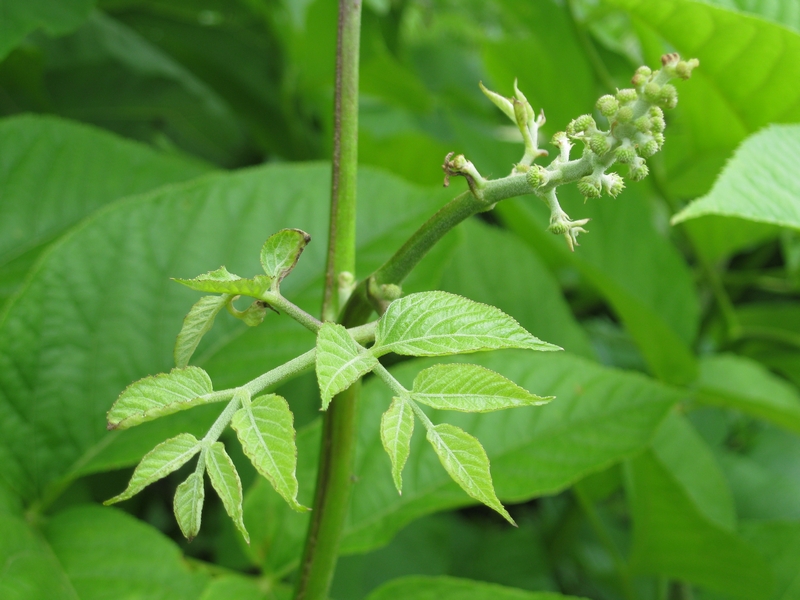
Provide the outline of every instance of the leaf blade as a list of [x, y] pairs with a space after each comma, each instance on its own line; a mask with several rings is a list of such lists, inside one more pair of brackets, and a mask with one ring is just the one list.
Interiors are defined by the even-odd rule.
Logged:
[[378, 364], [377, 358], [371, 353], [364, 351], [350, 336], [342, 325], [331, 323], [324, 323], [317, 335], [316, 373], [322, 400], [322, 409], [326, 410], [334, 396], [348, 388], [354, 383]]
[[177, 487], [174, 499], [173, 506], [175, 517], [184, 536], [191, 542], [198, 534], [201, 526], [202, 516], [202, 510], [204, 502], [204, 488], [203, 473], [191, 473], [188, 478]]
[[392, 302], [378, 324], [375, 337], [375, 344], [371, 351], [378, 356], [391, 352], [404, 355], [433, 356], [507, 348], [520, 348], [536, 350], [552, 351], [560, 348], [537, 339], [521, 327], [515, 320], [498, 309], [446, 292], [423, 292], [406, 296]]
[[270, 289], [273, 279], [265, 275], [257, 275], [251, 279], [245, 279], [229, 272], [223, 265], [218, 269], [200, 275], [192, 279], [175, 278], [174, 280], [196, 291], [208, 293], [242, 295], [259, 298]]
[[105, 505], [113, 504], [130, 498], [146, 487], [178, 469], [191, 459], [201, 448], [200, 442], [192, 435], [188, 433], [184, 433], [159, 444], [143, 457], [133, 474], [127, 488], [120, 494], [104, 502]]
[[267, 276], [274, 280], [277, 286], [294, 268], [307, 244], [311, 241], [311, 235], [299, 229], [284, 229], [269, 237], [262, 247], [261, 254], [261, 264]]
[[190, 359], [203, 337], [213, 326], [216, 316], [225, 305], [230, 298], [229, 294], [219, 296], [204, 296], [194, 304], [184, 319], [182, 327], [176, 339], [173, 354], [176, 367], [180, 368], [187, 367]]
[[249, 535], [245, 528], [243, 520], [243, 492], [240, 478], [233, 462], [227, 453], [222, 442], [215, 442], [209, 449], [206, 455], [206, 470], [212, 485], [222, 501], [226, 511], [248, 544], [250, 543]]
[[488, 412], [515, 407], [544, 405], [555, 397], [540, 397], [529, 392], [498, 373], [477, 365], [457, 363], [436, 365], [420, 372], [415, 379], [411, 393], [412, 399], [440, 410], [454, 410], [464, 412]]
[[483, 447], [477, 439], [454, 425], [444, 423], [428, 428], [427, 437], [439, 458], [442, 465], [454, 481], [470, 496], [495, 510], [511, 524], [516, 525], [495, 494], [490, 472], [489, 460]]
[[198, 367], [191, 366], [183, 368], [174, 368], [170, 372], [147, 377], [131, 384], [123, 391], [107, 413], [108, 429], [126, 429], [147, 421], [193, 407], [204, 403], [200, 397], [213, 391], [211, 380], [206, 372]]
[[414, 428], [414, 420], [413, 411], [406, 401], [398, 397], [394, 397], [390, 406], [381, 418], [380, 434], [383, 446], [389, 456], [392, 467], [392, 476], [398, 493], [402, 495], [402, 471], [410, 453], [410, 443]]
[[236, 432], [245, 453], [261, 475], [268, 479], [277, 492], [282, 496], [293, 510], [300, 512], [309, 510], [297, 501], [298, 485], [296, 477], [297, 453], [293, 423], [293, 415], [285, 399], [273, 394], [256, 397], [249, 406], [242, 407], [234, 414], [231, 425]]

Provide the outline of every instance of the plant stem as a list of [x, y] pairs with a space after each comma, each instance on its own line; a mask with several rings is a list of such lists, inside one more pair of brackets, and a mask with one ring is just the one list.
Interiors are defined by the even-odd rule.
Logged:
[[[330, 225], [325, 285], [322, 312], [322, 321], [334, 321], [339, 316], [340, 308], [355, 273], [355, 245], [358, 113], [358, 88], [361, 0], [339, 0], [339, 8], [334, 117], [334, 142]], [[324, 415], [320, 456], [314, 502], [295, 593], [295, 600], [325, 600], [333, 578], [344, 522], [349, 506], [357, 437], [357, 419], [360, 384], [356, 383], [344, 392], [336, 396]], [[362, 319], [342, 322], [345, 326], [362, 324], [367, 320], [368, 314]]]
[[322, 314], [323, 321], [334, 321], [339, 313], [339, 300], [340, 278], [342, 273], [355, 274], [355, 244], [357, 165], [358, 105], [358, 92], [361, 0], [340, 0], [339, 9], [334, 108], [334, 126], [331, 209], [326, 275]]
[[636, 594], [633, 588], [629, 570], [626, 562], [597, 513], [591, 500], [579, 482], [573, 486], [573, 492], [580, 506], [596, 535], [613, 560], [623, 594], [627, 600], [636, 600]]

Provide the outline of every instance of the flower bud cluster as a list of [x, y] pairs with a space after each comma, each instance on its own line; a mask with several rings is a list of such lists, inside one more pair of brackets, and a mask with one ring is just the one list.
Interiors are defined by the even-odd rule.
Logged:
[[[677, 53], [662, 56], [662, 68], [656, 71], [644, 66], [638, 68], [631, 81], [633, 87], [621, 89], [598, 99], [595, 109], [608, 124], [608, 129], [601, 129], [592, 115], [586, 114], [571, 121], [564, 130], [555, 134], [551, 141], [559, 150], [559, 154], [546, 168], [532, 162], [547, 152], [538, 149], [538, 130], [545, 122], [543, 113], [536, 119], [533, 108], [514, 82], [515, 97], [506, 98], [488, 90], [481, 83], [481, 89], [519, 128], [525, 143], [525, 153], [521, 161], [515, 165], [512, 174], [523, 174], [532, 191], [548, 203], [551, 210], [550, 232], [564, 235], [571, 249], [577, 244], [577, 235], [584, 232], [585, 220], [573, 221], [560, 209], [554, 188], [565, 183], [576, 182], [578, 189], [585, 198], [599, 198], [604, 192], [615, 198], [624, 188], [622, 175], [606, 171], [616, 163], [626, 165], [628, 178], [635, 181], [643, 180], [650, 172], [645, 160], [663, 148], [665, 124], [663, 109], [677, 106], [677, 89], [668, 82], [674, 78], [688, 79], [700, 62], [696, 59], [682, 61]], [[582, 157], [574, 160], [569, 159], [573, 141], [581, 141], [584, 147]]]

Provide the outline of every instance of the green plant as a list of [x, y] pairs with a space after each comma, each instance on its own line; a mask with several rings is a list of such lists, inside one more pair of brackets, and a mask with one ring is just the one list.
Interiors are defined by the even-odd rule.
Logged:
[[[747, 132], [767, 122], [798, 121], [788, 66], [746, 99], [738, 94], [779, 61], [778, 45], [800, 53], [796, 33], [751, 17], [691, 1], [567, 3], [500, 1], [427, 9], [417, 2], [372, 3], [362, 19], [358, 3], [341, 3], [334, 120], [326, 118], [325, 74], [302, 71], [333, 37], [331, 3], [266, 8], [255, 2], [197, 10], [179, 1], [106, 2], [68, 37], [21, 36], [40, 25], [56, 35], [78, 26], [90, 4], [73, 3], [58, 16], [29, 12], [19, 3], [0, 47], [1, 110], [45, 110], [88, 120], [163, 147], [162, 154], [84, 126], [43, 116], [11, 117], [0, 123], [0, 179], [9, 201], [1, 203], [0, 290], [6, 299], [0, 323], [1, 518], [3, 523], [1, 596], [15, 598], [118, 597], [126, 591], [150, 597], [326, 598], [339, 556], [378, 550], [362, 559], [344, 558], [333, 597], [556, 598], [544, 590], [600, 598], [791, 598], [798, 539], [791, 472], [796, 438], [800, 418], [793, 325], [796, 269], [791, 168], [774, 169], [797, 149], [797, 126], [774, 126], [747, 139], [707, 195], [715, 172], [745, 133], [733, 135], [720, 106], [733, 106]], [[454, 133], [443, 167], [446, 181], [463, 176], [468, 189], [454, 199], [367, 168], [356, 174], [356, 140], [363, 160], [412, 179], [430, 180], [413, 153], [445, 155], [435, 123], [448, 123]], [[665, 50], [643, 23], [704, 66], [683, 94], [664, 147], [665, 109], [677, 108], [671, 77], [687, 78], [698, 63], [666, 51], [659, 71], [640, 66], [627, 89], [632, 35], [650, 60]], [[435, 85], [446, 73], [463, 80], [523, 81], [510, 98], [479, 87], [510, 121], [524, 148], [472, 98]], [[334, 133], [331, 215], [319, 200], [328, 186], [327, 165], [276, 165], [222, 174], [184, 152], [233, 167], [267, 156], [293, 159], [326, 156], [319, 127]], [[110, 82], [70, 106], [70, 89], [118, 73], [121, 65], [142, 83], [134, 89]], [[746, 39], [751, 27], [765, 36], [744, 47], [757, 69], [730, 69], [730, 39]], [[479, 501], [521, 528], [517, 531], [483, 511], [419, 518]], [[463, 47], [445, 50], [445, 69], [430, 76], [439, 41], [452, 28]], [[478, 40], [483, 72], [457, 58]], [[124, 390], [108, 413], [109, 433], [97, 426], [113, 392], [145, 374]], [[148, 120], [130, 119], [135, 94], [144, 96]], [[571, 220], [561, 205], [583, 198], [581, 219]], [[155, 528], [194, 541], [181, 552]], [[105, 473], [137, 464], [126, 490], [122, 479]], [[180, 531], [161, 515], [166, 490]], [[463, 577], [387, 579], [416, 571]], [[359, 129], [359, 38], [365, 44]], [[148, 526], [98, 502], [116, 503], [152, 524]], [[537, 50], [551, 35], [560, 51], [550, 56]], [[177, 328], [191, 298], [186, 287], [203, 294]], [[705, 46], [699, 26], [711, 22], [716, 32]], [[545, 130], [556, 153], [550, 160], [539, 139]], [[316, 241], [326, 220], [330, 226], [327, 250]], [[438, 571], [430, 565], [446, 555], [455, 565]], [[777, 492], [765, 500], [758, 486], [766, 480]], [[173, 283], [224, 261], [226, 267]], [[539, 553], [533, 572], [521, 557]], [[350, 577], [359, 568], [376, 577]]]

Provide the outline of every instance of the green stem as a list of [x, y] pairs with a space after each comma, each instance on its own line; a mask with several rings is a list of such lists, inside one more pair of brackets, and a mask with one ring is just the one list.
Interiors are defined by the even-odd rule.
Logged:
[[311, 331], [316, 333], [323, 323], [278, 293], [267, 293], [261, 299], [276, 309], [283, 311], [292, 318]]
[[[322, 312], [322, 321], [334, 321], [340, 313], [340, 306], [346, 300], [355, 271], [355, 242], [357, 163], [359, 46], [360, 42], [361, 0], [339, 0], [339, 8], [334, 116], [334, 146], [332, 172], [331, 212], [325, 285]], [[357, 439], [357, 420], [360, 383], [335, 397], [323, 417], [323, 428], [315, 496], [295, 593], [295, 600], [326, 600], [335, 570], [340, 541], [350, 501]], [[340, 320], [345, 325], [360, 325], [367, 320], [369, 314], [358, 320]]]
[[636, 594], [632, 585], [631, 578], [627, 564], [624, 558], [618, 549], [611, 536], [597, 513], [591, 500], [579, 482], [573, 488], [574, 495], [597, 537], [611, 557], [614, 563], [624, 597], [628, 600], [636, 600]]
[[355, 246], [356, 207], [358, 111], [358, 92], [361, 0], [339, 0], [339, 11], [334, 108], [334, 127], [331, 208], [325, 287], [322, 312], [323, 320], [335, 320], [339, 312], [340, 278], [343, 273], [355, 274]]

